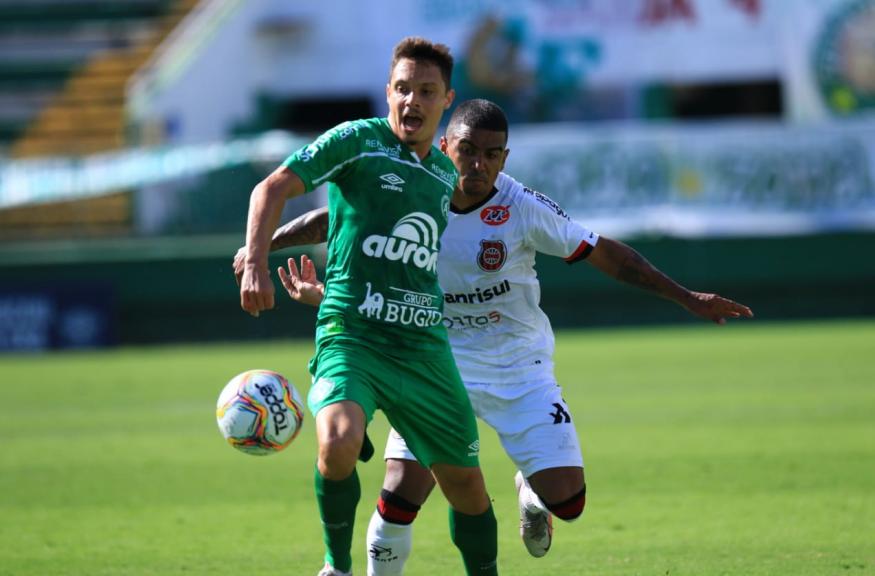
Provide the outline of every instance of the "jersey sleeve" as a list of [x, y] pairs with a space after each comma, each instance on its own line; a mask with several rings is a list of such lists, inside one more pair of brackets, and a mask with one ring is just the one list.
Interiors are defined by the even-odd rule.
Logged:
[[571, 219], [565, 211], [553, 200], [541, 193], [525, 188], [526, 204], [526, 220], [528, 224], [528, 241], [536, 251], [563, 258], [569, 264], [585, 259], [597, 244], [599, 235]]
[[357, 135], [361, 127], [352, 122], [345, 122], [325, 132], [311, 143], [301, 148], [289, 156], [282, 165], [291, 169], [302, 179], [308, 192], [328, 181], [338, 181], [348, 172], [360, 153], [360, 140]]

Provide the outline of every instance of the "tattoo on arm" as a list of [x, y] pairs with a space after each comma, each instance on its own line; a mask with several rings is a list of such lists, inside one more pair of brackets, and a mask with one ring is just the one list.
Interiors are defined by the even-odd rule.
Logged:
[[620, 265], [617, 274], [617, 279], [635, 286], [652, 291], [659, 292], [657, 283], [654, 278], [659, 273], [650, 263], [634, 250], [630, 250]]
[[273, 251], [292, 246], [316, 244], [325, 242], [327, 238], [328, 218], [327, 209], [317, 209], [299, 216], [276, 230], [273, 237], [270, 248]]

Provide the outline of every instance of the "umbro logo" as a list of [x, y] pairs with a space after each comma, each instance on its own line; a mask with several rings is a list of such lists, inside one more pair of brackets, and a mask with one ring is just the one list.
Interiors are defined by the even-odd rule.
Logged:
[[405, 183], [405, 180], [393, 173], [389, 173], [380, 176], [380, 179], [387, 183], [380, 187], [385, 190], [390, 190], [398, 192], [403, 192], [403, 188], [400, 186]]
[[469, 451], [468, 456], [479, 456], [480, 444], [479, 439], [478, 439], [468, 445], [468, 449]]

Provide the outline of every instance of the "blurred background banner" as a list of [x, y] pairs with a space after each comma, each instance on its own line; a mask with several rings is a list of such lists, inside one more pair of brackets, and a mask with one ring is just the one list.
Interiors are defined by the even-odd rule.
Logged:
[[275, 163], [283, 159], [292, 151], [310, 141], [288, 133], [272, 132], [251, 138], [239, 138], [230, 141], [199, 145], [126, 150], [82, 157], [64, 157], [40, 158], [12, 161], [0, 165], [0, 209], [25, 204], [77, 199], [113, 192], [122, 189], [136, 188], [201, 176], [217, 171], [254, 163]]
[[[586, 127], [576, 124], [522, 125], [512, 126], [507, 170], [520, 180], [553, 198], [570, 214], [605, 234], [627, 236], [656, 233], [678, 236], [743, 235], [776, 235], [848, 230], [875, 230], [875, 121], [809, 126], [753, 123], [644, 126]], [[230, 231], [228, 217], [214, 207], [231, 202], [240, 205], [233, 224], [244, 214], [247, 186], [228, 187], [228, 175], [253, 165], [269, 167], [280, 163], [289, 153], [309, 141], [293, 134], [275, 131], [255, 137], [210, 144], [134, 150], [77, 158], [19, 160], [0, 165], [0, 208], [81, 199], [127, 189], [135, 189], [132, 231], [137, 234], [161, 234], [195, 211], [211, 217], [187, 220], [189, 232], [213, 233]]]
[[848, 230], [875, 230], [875, 122], [806, 127], [762, 123], [754, 124], [630, 127], [584, 129], [577, 125], [561, 125], [512, 127], [507, 172], [552, 198], [574, 217], [605, 234], [625, 237], [654, 234], [684, 237], [785, 235]]
[[0, 351], [38, 351], [54, 348], [88, 348], [113, 344], [116, 337], [114, 293], [111, 287], [92, 282], [91, 284], [63, 285], [44, 284], [13, 288], [8, 285], [0, 288]]

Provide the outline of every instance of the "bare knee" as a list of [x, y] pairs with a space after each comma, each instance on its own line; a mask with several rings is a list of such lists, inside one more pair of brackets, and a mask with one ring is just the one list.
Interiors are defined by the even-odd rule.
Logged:
[[345, 401], [324, 407], [317, 415], [316, 420], [317, 435], [319, 447], [317, 465], [320, 474], [325, 478], [331, 480], [341, 480], [349, 476], [354, 469], [363, 442], [365, 427], [364, 413], [359, 405], [349, 401]]
[[435, 464], [432, 469], [435, 479], [452, 507], [459, 512], [470, 515], [480, 515], [489, 508], [490, 504], [483, 477], [479, 467], [463, 467], [444, 464]]
[[386, 462], [386, 471], [383, 484], [383, 489], [400, 497], [411, 503], [421, 506], [427, 499], [436, 484], [430, 470], [424, 467], [417, 462], [411, 460], [389, 459]]
[[555, 516], [563, 520], [570, 521], [579, 517], [584, 509], [586, 488], [583, 468], [577, 467], [558, 467], [538, 471], [528, 478], [529, 484], [545, 505]]

